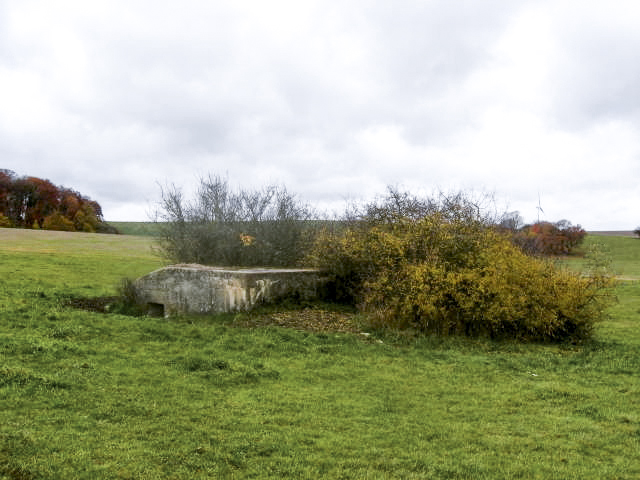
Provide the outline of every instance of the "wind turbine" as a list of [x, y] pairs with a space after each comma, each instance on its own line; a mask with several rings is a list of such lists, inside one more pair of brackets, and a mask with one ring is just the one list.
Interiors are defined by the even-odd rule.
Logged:
[[538, 212], [538, 216], [537, 223], [541, 222], [540, 221], [540, 213], [544, 214], [544, 211], [541, 206], [540, 195], [539, 191], [538, 193], [538, 204], [536, 208]]

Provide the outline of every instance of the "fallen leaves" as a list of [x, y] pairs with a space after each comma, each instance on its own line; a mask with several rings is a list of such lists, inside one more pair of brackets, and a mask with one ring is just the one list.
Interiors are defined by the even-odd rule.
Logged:
[[276, 326], [319, 333], [362, 333], [360, 322], [356, 313], [340, 311], [335, 311], [317, 307], [308, 307], [303, 309], [286, 310], [266, 313], [253, 313], [242, 316], [233, 320], [233, 325], [245, 327], [253, 327]]

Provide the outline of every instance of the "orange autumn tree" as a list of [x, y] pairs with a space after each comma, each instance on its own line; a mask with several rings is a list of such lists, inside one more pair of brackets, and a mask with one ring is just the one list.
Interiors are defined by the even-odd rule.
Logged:
[[100, 205], [95, 201], [71, 189], [54, 185], [48, 180], [32, 176], [20, 177], [10, 170], [0, 170], [0, 227], [37, 228], [52, 230], [117, 233], [115, 229], [104, 222]]
[[45, 218], [55, 212], [59, 206], [59, 189], [48, 180], [44, 180], [36, 177], [27, 177], [26, 181], [30, 188], [31, 198], [25, 214], [25, 224], [40, 228], [43, 228]]
[[568, 220], [562, 220], [556, 223], [541, 221], [531, 225], [527, 225], [523, 227], [513, 235], [513, 242], [527, 253], [535, 255], [569, 255], [577, 247], [582, 243], [586, 235], [586, 231], [579, 225], [572, 225]]
[[0, 227], [11, 227], [11, 222], [7, 215], [9, 202], [9, 194], [11, 187], [12, 181], [11, 172], [7, 170], [0, 170]]

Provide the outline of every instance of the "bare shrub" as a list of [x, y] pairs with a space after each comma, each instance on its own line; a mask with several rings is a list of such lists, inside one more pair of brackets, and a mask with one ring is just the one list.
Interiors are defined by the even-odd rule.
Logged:
[[159, 245], [160, 253], [171, 262], [196, 263], [224, 266], [294, 266], [301, 260], [311, 236], [310, 230], [313, 226], [311, 209], [300, 201], [283, 187], [271, 186], [256, 190], [232, 189], [226, 179], [219, 176], [209, 176], [201, 179], [194, 200], [186, 200], [181, 190], [175, 186], [162, 189], [160, 206], [156, 216], [162, 233]]

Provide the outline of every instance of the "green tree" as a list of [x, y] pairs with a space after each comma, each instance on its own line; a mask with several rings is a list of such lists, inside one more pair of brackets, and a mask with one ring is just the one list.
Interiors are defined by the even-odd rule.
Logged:
[[66, 231], [76, 231], [73, 222], [57, 211], [50, 215], [45, 218], [43, 224], [43, 228], [47, 230]]

